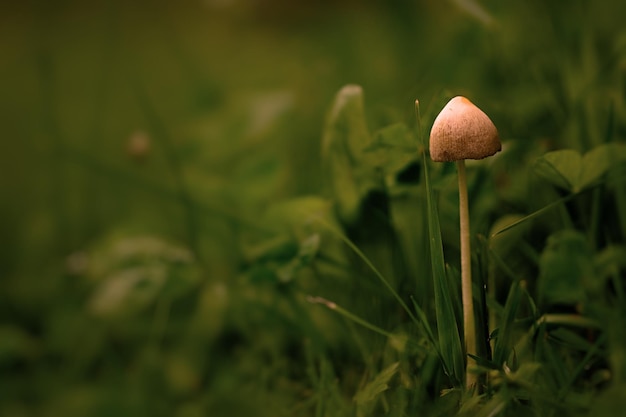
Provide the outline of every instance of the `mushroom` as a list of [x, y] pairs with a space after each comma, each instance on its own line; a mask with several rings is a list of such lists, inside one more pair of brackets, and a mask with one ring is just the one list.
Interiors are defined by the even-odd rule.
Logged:
[[[465, 159], [481, 159], [493, 155], [502, 149], [496, 127], [486, 114], [465, 97], [458, 96], [450, 100], [436, 118], [431, 129], [429, 145], [431, 160], [438, 162], [456, 162], [458, 174], [459, 195], [460, 231], [461, 265], [462, 293], [464, 324], [464, 337], [468, 369], [471, 357], [477, 355], [476, 330], [472, 293], [471, 262], [469, 213], [465, 166]], [[476, 375], [466, 370], [466, 388], [470, 388], [477, 383]]]
[[467, 159], [481, 159], [493, 155], [502, 149], [496, 128], [488, 116], [465, 97], [457, 96], [452, 99], [441, 111], [433, 123], [430, 138], [430, 154], [433, 161], [440, 162], [461, 161]]

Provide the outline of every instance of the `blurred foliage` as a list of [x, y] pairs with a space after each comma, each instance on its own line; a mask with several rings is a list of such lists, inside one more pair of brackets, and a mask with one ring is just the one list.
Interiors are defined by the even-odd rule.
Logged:
[[[284, 0], [60, 1], [27, 0], [0, 5], [0, 113], [3, 139], [0, 143], [0, 416], [40, 416], [369, 415], [614, 415], [624, 408], [625, 354], [626, 197], [624, 143], [626, 135], [626, 5], [616, 1], [530, 2], [398, 0], [292, 2]], [[478, 363], [488, 382], [479, 396], [470, 397], [452, 384], [433, 345], [435, 318], [426, 185], [436, 196], [452, 311], [445, 313], [450, 323], [458, 322], [458, 213], [454, 166], [422, 161], [424, 134], [447, 99], [458, 93], [472, 98], [498, 125], [505, 149], [491, 160], [468, 165], [475, 269], [489, 290], [478, 311], [489, 325], [491, 354]], [[355, 106], [342, 109], [332, 97], [349, 84]], [[414, 99], [421, 100], [421, 126], [415, 126]], [[312, 296], [329, 300], [325, 308], [310, 302]], [[371, 326], [367, 330], [349, 317], [359, 317]], [[410, 307], [408, 314], [389, 287]], [[336, 306], [354, 316], [337, 314]]]

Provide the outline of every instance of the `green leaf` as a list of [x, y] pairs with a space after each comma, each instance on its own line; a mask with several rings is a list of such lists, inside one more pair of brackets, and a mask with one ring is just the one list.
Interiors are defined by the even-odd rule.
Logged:
[[380, 150], [386, 150], [390, 149], [397, 153], [406, 153], [414, 156], [417, 149], [415, 142], [407, 125], [403, 123], [394, 123], [379, 130], [374, 133], [374, 138], [372, 142], [364, 151], [369, 152]]
[[417, 149], [415, 138], [412, 134], [411, 130], [403, 123], [396, 123], [383, 128], [375, 132], [372, 143], [364, 151], [371, 154], [376, 158], [372, 161], [380, 169], [387, 185], [388, 186], [394, 186], [407, 170], [410, 169], [417, 159]]
[[548, 180], [554, 185], [574, 193], [578, 192], [592, 185], [601, 179], [612, 166], [619, 162], [626, 161], [626, 145], [619, 143], [610, 143], [598, 146], [581, 156], [579, 152], [569, 149], [548, 152], [537, 160], [534, 167], [536, 173]]
[[108, 276], [98, 288], [91, 299], [89, 305], [91, 312], [99, 316], [106, 317], [132, 313], [137, 312], [156, 300], [167, 279], [167, 272], [164, 267], [156, 265], [142, 266], [125, 269]]
[[447, 281], [440, 226], [438, 213], [430, 180], [425, 152], [422, 156], [424, 169], [424, 176], [426, 188], [427, 211], [431, 260], [435, 298], [435, 308], [439, 343], [445, 371], [449, 376], [455, 385], [460, 385], [464, 379], [465, 372], [464, 365], [464, 355], [453, 307], [450, 288]]
[[538, 284], [539, 302], [546, 304], [575, 304], [585, 300], [584, 281], [594, 279], [592, 253], [583, 234], [574, 230], [564, 230], [555, 233], [548, 238], [546, 247], [541, 255], [539, 264], [540, 270]]
[[610, 143], [598, 146], [585, 154], [583, 158], [583, 162], [579, 180], [578, 188], [583, 189], [591, 185], [597, 181], [617, 162], [626, 160], [626, 145], [619, 143]]
[[378, 162], [375, 154], [364, 152], [371, 144], [371, 138], [366, 124], [363, 100], [363, 92], [361, 87], [357, 85], [346, 85], [337, 94], [331, 110], [328, 115], [322, 139], [322, 154], [325, 173], [333, 191], [333, 196], [336, 201], [339, 217], [344, 222], [350, 224], [358, 219], [362, 200], [370, 191], [378, 186], [375, 176], [375, 168]]
[[293, 258], [298, 253], [298, 244], [293, 238], [285, 233], [254, 244], [242, 247], [246, 260], [249, 262], [281, 261]]
[[382, 371], [371, 381], [361, 389], [357, 393], [354, 397], [357, 406], [361, 406], [376, 400], [380, 394], [389, 388], [389, 382], [396, 373], [398, 369], [399, 364], [397, 361]]
[[277, 275], [280, 281], [284, 283], [291, 281], [302, 268], [310, 264], [317, 254], [320, 246], [320, 236], [317, 232], [306, 238], [300, 243], [300, 247], [297, 256], [277, 270]]
[[90, 298], [88, 307], [93, 314], [102, 317], [119, 317], [134, 314], [153, 304], [159, 297], [176, 298], [184, 294], [199, 283], [199, 275], [192, 255], [186, 248], [171, 244], [159, 238], [148, 236], [135, 236], [133, 237], [115, 237], [101, 248], [91, 253], [89, 258], [93, 260], [86, 272], [97, 284]]
[[578, 151], [566, 149], [546, 153], [546, 154], [539, 158], [535, 164], [535, 172], [549, 181], [554, 185], [569, 191], [573, 191], [578, 188], [580, 172], [582, 165], [582, 157]]

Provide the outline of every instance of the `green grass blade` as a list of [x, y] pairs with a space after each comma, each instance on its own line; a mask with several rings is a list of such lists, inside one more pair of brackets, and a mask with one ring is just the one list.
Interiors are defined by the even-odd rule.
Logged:
[[440, 354], [438, 344], [431, 327], [424, 312], [421, 308], [417, 303], [413, 297], [410, 298], [416, 311], [417, 316], [420, 321], [420, 324], [423, 329], [424, 330], [429, 341], [436, 349]]
[[346, 318], [366, 328], [386, 337], [392, 338], [394, 335], [379, 327], [374, 325], [354, 314], [337, 305], [337, 304], [321, 297], [311, 296], [307, 297], [307, 301], [316, 304], [321, 304], [325, 306], [329, 309], [335, 311]]
[[504, 309], [498, 328], [498, 335], [494, 345], [493, 362], [501, 367], [508, 358], [513, 347], [513, 328], [515, 324], [515, 320], [521, 301], [521, 294], [519, 282], [514, 281], [511, 287], [505, 304]]
[[573, 198], [579, 194], [570, 194], [557, 200], [526, 216], [521, 218], [518, 220], [509, 224], [501, 229], [491, 234], [490, 239], [512, 228], [541, 215], [553, 208], [557, 207]]
[[[307, 297], [307, 301], [316, 304], [321, 304], [331, 310], [336, 312], [350, 321], [381, 335], [391, 339], [396, 338], [397, 336], [367, 321], [347, 310], [341, 307], [335, 303], [322, 297], [314, 296]], [[411, 343], [412, 346], [423, 350], [423, 347], [416, 343]]]
[[424, 177], [426, 189], [428, 224], [432, 272], [434, 281], [435, 303], [439, 344], [445, 368], [455, 385], [460, 385], [464, 379], [464, 356], [457, 324], [454, 313], [450, 289], [448, 283], [446, 272], [438, 213], [431, 186], [425, 152], [422, 155], [424, 170]]
[[393, 287], [380, 271], [378, 270], [365, 254], [343, 233], [335, 227], [319, 217], [315, 218], [330, 231], [342, 240], [350, 249], [354, 251], [373, 272], [380, 281], [398, 302], [402, 308], [403, 308], [414, 324], [419, 326], [420, 323], [404, 301]]
[[438, 339], [434, 335], [432, 329], [429, 324], [425, 314], [419, 306], [413, 297], [411, 297], [415, 310], [416, 310], [418, 319], [421, 321], [421, 326], [426, 334], [428, 342], [432, 345], [439, 359], [444, 365], [445, 373], [450, 374], [449, 370], [446, 366], [441, 349], [439, 345]]

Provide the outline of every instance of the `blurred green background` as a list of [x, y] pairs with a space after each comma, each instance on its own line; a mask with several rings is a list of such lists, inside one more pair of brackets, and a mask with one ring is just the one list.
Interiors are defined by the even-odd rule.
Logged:
[[[319, 153], [324, 118], [335, 93], [347, 83], [363, 86], [370, 130], [400, 121], [414, 126], [414, 100], [420, 98], [427, 125], [448, 96], [466, 94], [492, 117], [504, 141], [539, 150], [567, 147], [584, 151], [602, 142], [609, 116], [618, 138], [626, 134], [626, 30], [623, 25], [626, 5], [618, 1], [527, 2], [473, 1], [340, 1], [298, 2], [283, 0], [125, 1], [32, 1], [2, 2], [0, 16], [0, 237], [0, 415], [180, 415], [295, 415], [310, 394], [301, 369], [293, 369], [301, 358], [288, 356], [300, 339], [295, 319], [271, 309], [274, 292], [246, 287], [240, 277], [251, 261], [242, 242], [246, 234], [267, 228], [259, 214], [283, 199], [322, 192], [324, 188]], [[127, 296], [120, 273], [147, 280], [142, 290]]]

